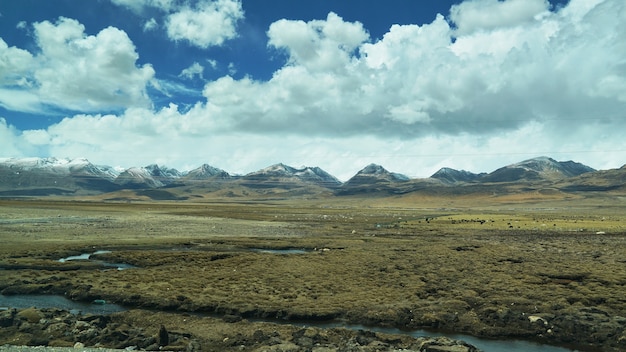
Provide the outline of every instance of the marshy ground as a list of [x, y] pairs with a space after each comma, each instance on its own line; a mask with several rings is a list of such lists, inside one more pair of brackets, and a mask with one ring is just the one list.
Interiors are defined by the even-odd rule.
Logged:
[[[226, 344], [214, 348], [224, 348], [235, 339], [254, 341], [253, 334], [271, 334], [246, 320], [341, 321], [364, 325], [460, 332], [483, 337], [535, 339], [546, 343], [606, 351], [626, 349], [626, 214], [621, 199], [606, 203], [584, 203], [573, 201], [473, 205], [471, 201], [453, 206], [443, 203], [335, 198], [331, 200], [191, 203], [120, 203], [28, 200], [0, 201], [0, 290], [3, 294], [52, 293], [87, 301], [101, 299], [137, 309], [115, 315], [127, 324], [143, 324], [157, 330], [162, 323], [171, 330]], [[62, 257], [100, 250], [110, 251], [91, 256], [99, 261], [58, 261]], [[208, 313], [222, 316], [211, 329], [202, 328], [196, 313]], [[135, 268], [124, 270], [101, 266], [101, 262], [132, 264]], [[293, 336], [298, 329], [285, 324], [278, 333]], [[13, 342], [0, 339], [0, 345]]]

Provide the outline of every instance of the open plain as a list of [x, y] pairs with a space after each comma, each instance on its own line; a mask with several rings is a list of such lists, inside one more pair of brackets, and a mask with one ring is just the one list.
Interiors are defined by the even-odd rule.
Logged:
[[[506, 199], [389, 197], [385, 198], [336, 197], [331, 199], [251, 200], [239, 202], [222, 198], [201, 202], [109, 202], [93, 200], [0, 200], [0, 290], [3, 295], [54, 294], [85, 302], [113, 302], [131, 309], [105, 318], [116, 322], [119, 334], [158, 336], [161, 325], [169, 331], [168, 349], [207, 350], [291, 350], [312, 350], [316, 346], [345, 346], [370, 346], [372, 351], [388, 348], [416, 348], [416, 340], [364, 332], [347, 332], [337, 329], [306, 328], [288, 323], [341, 322], [368, 326], [452, 332], [499, 339], [524, 339], [585, 350], [617, 351], [626, 350], [626, 218], [624, 198], [552, 199]], [[0, 346], [32, 344], [73, 345], [76, 341], [49, 333], [45, 336], [10, 324], [5, 310], [0, 331]], [[111, 337], [111, 342], [96, 340], [101, 347], [128, 347]], [[95, 253], [87, 260], [58, 260], [83, 253]], [[132, 268], [124, 270], [101, 265], [105, 263], [122, 263]], [[51, 312], [35, 311], [33, 324]]]

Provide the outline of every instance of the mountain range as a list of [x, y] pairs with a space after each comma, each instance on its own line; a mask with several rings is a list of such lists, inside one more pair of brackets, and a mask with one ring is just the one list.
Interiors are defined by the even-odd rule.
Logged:
[[502, 167], [490, 173], [473, 173], [468, 171], [443, 168], [427, 178], [412, 179], [402, 174], [391, 172], [376, 164], [367, 165], [345, 183], [318, 167], [295, 168], [284, 164], [276, 164], [245, 175], [233, 175], [221, 169], [206, 164], [186, 172], [154, 164], [143, 167], [132, 167], [124, 170], [102, 165], [94, 165], [86, 159], [28, 158], [0, 158], [0, 197], [111, 194], [110, 199], [118, 199], [121, 191], [130, 191], [135, 197], [161, 200], [201, 198], [209, 194], [227, 197], [266, 196], [279, 196], [284, 197], [325, 195], [330, 196], [365, 195], [398, 195], [416, 192], [432, 195], [489, 194], [541, 191], [562, 192], [626, 192], [626, 165], [618, 169], [599, 171], [583, 164], [571, 161], [557, 161], [548, 157], [538, 157]]

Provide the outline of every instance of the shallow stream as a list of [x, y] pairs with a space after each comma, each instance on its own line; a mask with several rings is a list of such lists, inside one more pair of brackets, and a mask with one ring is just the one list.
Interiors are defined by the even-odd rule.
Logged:
[[[280, 322], [301, 326], [324, 328], [343, 328], [355, 330], [366, 330], [385, 333], [408, 335], [415, 337], [429, 337], [444, 336], [454, 339], [462, 340], [486, 352], [570, 352], [578, 350], [561, 347], [551, 346], [530, 341], [514, 340], [492, 340], [461, 334], [451, 334], [421, 330], [406, 331], [393, 328], [381, 328], [335, 322], [324, 322], [300, 323], [299, 322]], [[41, 308], [56, 308], [70, 311], [76, 314], [107, 314], [128, 310], [125, 307], [100, 301], [89, 303], [72, 301], [62, 296], [50, 295], [16, 295], [8, 296], [0, 295], [0, 310], [12, 308], [21, 309], [32, 307]], [[255, 319], [252, 321], [263, 322], [264, 320]]]
[[91, 253], [85, 253], [78, 255], [65, 257], [58, 260], [59, 262], [63, 262], [83, 260], [88, 260], [92, 262], [100, 264], [104, 267], [111, 268], [117, 268], [118, 270], [122, 270], [131, 269], [136, 267], [132, 265], [124, 263], [111, 263], [103, 261], [97, 260], [92, 259], [91, 256], [100, 254], [104, 254], [111, 253], [111, 251], [101, 250]]

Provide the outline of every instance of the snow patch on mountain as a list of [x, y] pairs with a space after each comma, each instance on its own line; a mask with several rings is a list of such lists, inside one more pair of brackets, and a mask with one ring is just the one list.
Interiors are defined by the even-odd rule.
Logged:
[[254, 172], [248, 174], [244, 176], [247, 179], [259, 179], [271, 177], [284, 178], [295, 178], [304, 181], [318, 184], [328, 188], [338, 187], [342, 182], [319, 167], [310, 167], [304, 166], [301, 168], [295, 168], [282, 163], [278, 163]]

